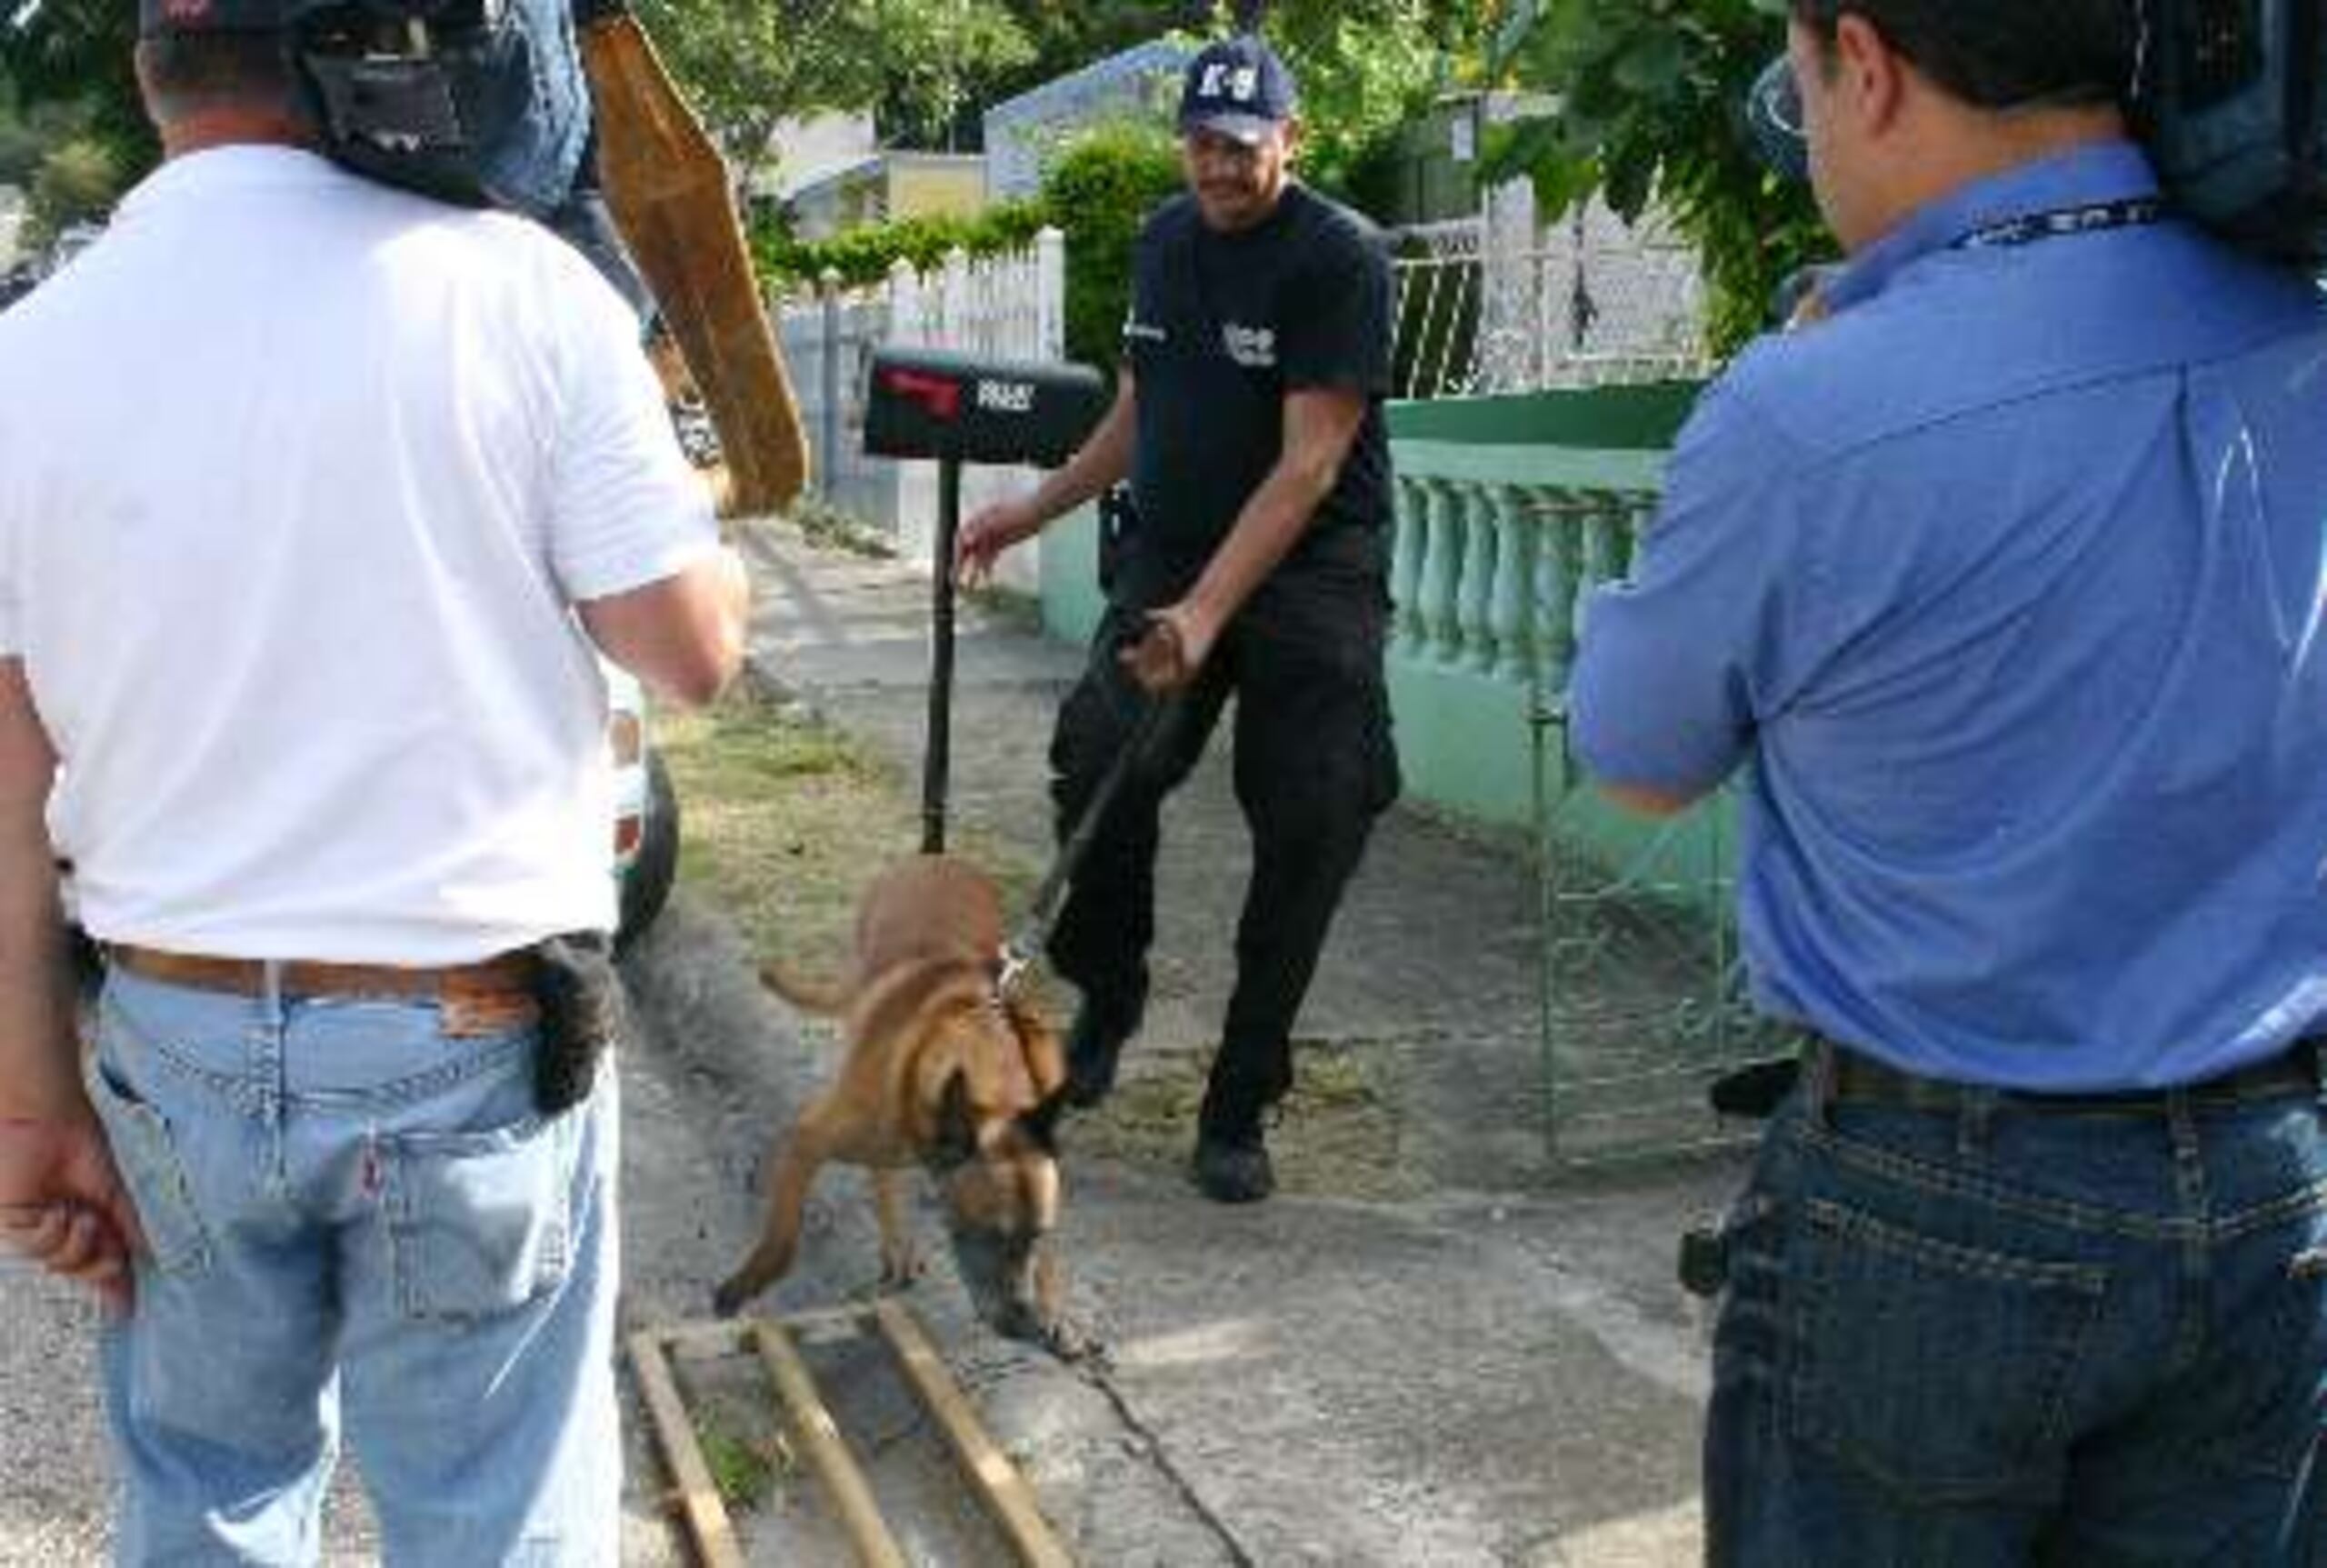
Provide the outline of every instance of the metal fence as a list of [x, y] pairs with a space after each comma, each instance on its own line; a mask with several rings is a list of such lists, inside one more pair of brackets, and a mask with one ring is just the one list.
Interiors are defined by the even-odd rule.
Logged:
[[1698, 376], [1708, 369], [1703, 329], [1703, 294], [1693, 252], [1658, 219], [1628, 226], [1599, 200], [1579, 205], [1549, 228], [1536, 224], [1532, 192], [1522, 185], [1495, 191], [1479, 218], [1410, 228], [1395, 233], [1396, 311], [1395, 395], [1421, 399], [1491, 394]]

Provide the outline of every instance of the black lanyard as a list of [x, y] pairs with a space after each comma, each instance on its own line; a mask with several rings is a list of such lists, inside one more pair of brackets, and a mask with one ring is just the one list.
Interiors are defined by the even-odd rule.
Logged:
[[2163, 218], [2165, 204], [2155, 195], [2111, 201], [2032, 214], [1978, 227], [1956, 239], [1949, 248], [1962, 250], [2017, 247], [2046, 240], [2154, 224]]

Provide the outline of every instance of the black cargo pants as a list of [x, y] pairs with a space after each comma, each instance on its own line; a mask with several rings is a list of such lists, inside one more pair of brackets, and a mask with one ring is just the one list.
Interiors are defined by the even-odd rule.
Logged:
[[[1079, 989], [1106, 1031], [1125, 1036], [1136, 1028], [1146, 1001], [1162, 803], [1198, 763], [1230, 695], [1236, 697], [1233, 781], [1253, 844], [1253, 866], [1236, 939], [1237, 974], [1203, 1114], [1208, 1130], [1243, 1132], [1292, 1085], [1291, 1033], [1344, 886], [1359, 864], [1373, 819], [1397, 797], [1400, 781], [1383, 670], [1388, 597], [1372, 573], [1281, 568], [1247, 602], [1167, 721], [1151, 734], [1078, 870], [1048, 946], [1054, 968]], [[1051, 743], [1052, 790], [1061, 839], [1071, 832], [1150, 701], [1118, 664], [1118, 650], [1144, 624], [1140, 610], [1118, 604], [1102, 621], [1083, 677], [1061, 707]]]

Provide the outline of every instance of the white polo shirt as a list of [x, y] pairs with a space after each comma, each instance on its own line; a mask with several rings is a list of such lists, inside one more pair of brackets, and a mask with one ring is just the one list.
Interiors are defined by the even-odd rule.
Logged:
[[81, 916], [96, 937], [201, 954], [420, 964], [464, 961], [614, 918], [604, 682], [570, 606], [669, 577], [717, 544], [705, 492], [678, 450], [632, 317], [578, 254], [530, 222], [444, 206], [372, 184], [299, 150], [238, 145], [172, 160], [130, 193], [105, 237], [0, 318], [0, 657], [17, 656], [64, 764], [49, 814], [58, 852], [75, 861]]

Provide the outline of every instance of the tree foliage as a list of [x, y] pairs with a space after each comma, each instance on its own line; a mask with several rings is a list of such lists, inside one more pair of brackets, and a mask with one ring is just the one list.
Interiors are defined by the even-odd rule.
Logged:
[[1304, 179], [1363, 208], [1376, 209], [1374, 176], [1384, 170], [1404, 125], [1454, 78], [1459, 64], [1480, 42], [1472, 33], [1448, 20], [1445, 7], [1430, 0], [1376, 0], [1373, 5], [1283, 6], [1269, 29], [1300, 86], [1306, 140], [1301, 161]]
[[131, 65], [136, 8], [129, 0], [38, 0], [37, 4], [0, 10], [0, 73], [11, 81], [23, 105], [65, 105], [76, 118], [75, 133], [103, 145], [114, 162], [116, 179], [125, 184], [141, 175], [159, 159], [159, 144], [144, 113]]
[[24, 243], [35, 251], [45, 246], [65, 230], [77, 224], [103, 221], [124, 185], [115, 153], [107, 143], [84, 137], [66, 141], [46, 153], [34, 175], [26, 205]]
[[[792, 115], [884, 106], [904, 127], [943, 127], [954, 108], [975, 103], [999, 75], [1030, 60], [1033, 48], [1003, 0], [636, 0], [636, 13], [675, 76], [714, 133], [733, 154], [757, 155], [776, 123]], [[16, 81], [27, 101], [79, 99], [91, 105], [93, 135], [115, 147], [125, 171], [134, 175], [151, 165], [159, 152], [141, 108], [130, 65], [136, 8], [127, 0], [42, 0], [0, 22], [0, 67]]]
[[1807, 188], [1781, 181], [1760, 163], [1743, 127], [1743, 98], [1757, 71], [1784, 45], [1783, 22], [1760, 0], [1542, 0], [1522, 5], [1504, 33], [1498, 64], [1510, 81], [1555, 95], [1557, 108], [1545, 117], [1523, 122], [1491, 141], [1485, 169], [1491, 177], [1530, 176], [1546, 214], [1560, 213], [1597, 190], [1622, 217], [1637, 220], [1653, 203], [1668, 215], [1699, 254], [1711, 297], [1708, 327], [1716, 352], [1730, 353], [1763, 326], [1776, 288], [1791, 273], [1830, 248]]
[[884, 107], [894, 140], [942, 132], [970, 105], [982, 100], [997, 79], [1032, 56], [1032, 45], [1002, 0], [635, 0], [638, 14], [673, 72], [724, 145], [738, 155], [758, 155], [780, 121], [827, 110], [852, 111]]

